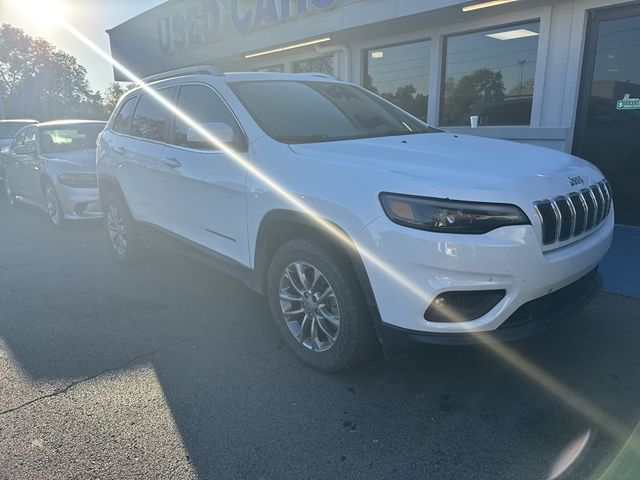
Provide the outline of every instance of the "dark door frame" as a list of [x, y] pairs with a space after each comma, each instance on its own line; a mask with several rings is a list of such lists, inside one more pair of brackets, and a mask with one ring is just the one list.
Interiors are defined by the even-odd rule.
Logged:
[[584, 144], [589, 104], [591, 94], [597, 49], [597, 44], [600, 22], [633, 16], [640, 16], [640, 1], [636, 1], [613, 7], [606, 7], [590, 11], [588, 14], [586, 35], [579, 91], [574, 134], [572, 148], [572, 153], [578, 156], [582, 156], [584, 148]]

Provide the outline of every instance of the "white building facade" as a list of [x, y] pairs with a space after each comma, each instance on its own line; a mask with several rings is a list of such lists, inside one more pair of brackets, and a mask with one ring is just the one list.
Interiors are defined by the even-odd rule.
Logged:
[[[640, 195], [634, 184], [640, 180], [640, 99], [640, 32], [640, 1], [614, 0], [519, 0], [515, 1], [403, 0], [170, 0], [110, 30], [112, 55], [140, 76], [190, 65], [213, 64], [227, 71], [267, 70], [292, 72], [321, 71], [371, 89], [437, 127], [457, 132], [531, 143], [581, 155], [597, 164], [612, 182], [621, 223], [640, 224]], [[478, 127], [471, 129], [471, 117], [477, 117]], [[126, 80], [115, 71], [116, 80]]]

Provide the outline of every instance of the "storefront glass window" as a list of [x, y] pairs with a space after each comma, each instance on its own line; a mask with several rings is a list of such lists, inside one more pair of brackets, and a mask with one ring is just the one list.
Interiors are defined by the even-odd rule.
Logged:
[[539, 20], [526, 23], [477, 32], [452, 36], [446, 39], [445, 56], [445, 65], [442, 90], [443, 96], [440, 117], [440, 125], [470, 125], [470, 116], [478, 116], [478, 125], [526, 125], [530, 124], [539, 34]]
[[416, 42], [367, 50], [366, 55], [363, 86], [373, 92], [378, 94], [417, 117], [426, 121], [428, 101], [430, 61], [430, 40]]
[[256, 72], [274, 72], [283, 73], [284, 71], [284, 65], [282, 64], [276, 64], [278, 65], [273, 65], [265, 67], [255, 69]]
[[335, 75], [334, 60], [334, 56], [325, 56], [323, 57], [318, 57], [296, 61], [292, 63], [292, 69], [293, 73], [325, 73], [333, 76]]

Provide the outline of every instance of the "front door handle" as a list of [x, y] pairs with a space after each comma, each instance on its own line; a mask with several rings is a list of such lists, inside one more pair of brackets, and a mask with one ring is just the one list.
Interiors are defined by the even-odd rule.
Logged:
[[178, 159], [174, 158], [162, 158], [162, 163], [171, 168], [178, 168], [182, 165], [180, 161]]

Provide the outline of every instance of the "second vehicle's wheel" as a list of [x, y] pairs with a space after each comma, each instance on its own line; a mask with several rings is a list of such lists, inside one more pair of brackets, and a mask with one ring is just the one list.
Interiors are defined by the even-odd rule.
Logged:
[[305, 238], [297, 238], [287, 242], [276, 252], [269, 269], [267, 281], [268, 297], [274, 319], [283, 339], [299, 357], [321, 371], [339, 371], [350, 367], [366, 359], [374, 351], [377, 341], [372, 322], [359, 285], [347, 258], [318, 242]]
[[111, 192], [106, 195], [103, 203], [103, 207], [106, 229], [110, 247], [116, 258], [120, 262], [126, 264], [136, 263], [142, 259], [142, 245], [136, 223], [131, 216], [127, 207], [122, 199], [118, 194]]
[[43, 192], [45, 203], [49, 219], [54, 226], [61, 228], [64, 226], [65, 222], [64, 212], [58, 196], [52, 183], [47, 181], [44, 185]]
[[17, 202], [16, 197], [15, 191], [13, 189], [9, 179], [7, 175], [5, 173], [4, 182], [4, 186], [5, 194], [7, 197], [10, 206], [15, 207]]

